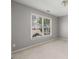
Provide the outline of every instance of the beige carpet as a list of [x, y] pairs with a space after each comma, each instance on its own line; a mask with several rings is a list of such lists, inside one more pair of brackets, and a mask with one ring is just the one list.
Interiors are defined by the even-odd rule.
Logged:
[[23, 51], [15, 54], [13, 54], [13, 59], [68, 59], [67, 56], [68, 58], [67, 54], [68, 50], [67, 52], [68, 47], [67, 46], [68, 44], [66, 40], [54, 40], [56, 41], [47, 42], [49, 43], [39, 46], [26, 50]]

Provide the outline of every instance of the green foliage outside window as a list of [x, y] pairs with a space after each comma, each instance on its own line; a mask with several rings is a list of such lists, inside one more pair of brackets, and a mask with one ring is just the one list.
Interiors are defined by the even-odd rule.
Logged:
[[50, 21], [49, 19], [44, 19], [44, 26], [45, 24], [49, 25]]
[[39, 19], [37, 22], [42, 25], [42, 18], [40, 16]]

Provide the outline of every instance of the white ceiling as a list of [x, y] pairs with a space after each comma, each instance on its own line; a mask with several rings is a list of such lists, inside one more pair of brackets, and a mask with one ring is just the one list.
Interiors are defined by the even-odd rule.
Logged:
[[[14, 1], [27, 5], [40, 10], [52, 15], [57, 16], [63, 16], [67, 15], [68, 11], [68, 6], [64, 6], [62, 3], [62, 0], [14, 0]], [[50, 10], [50, 12], [45, 11], [47, 10]]]

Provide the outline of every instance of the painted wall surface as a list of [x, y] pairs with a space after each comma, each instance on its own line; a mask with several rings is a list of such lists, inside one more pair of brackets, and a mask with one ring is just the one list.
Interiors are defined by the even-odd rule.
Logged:
[[[13, 51], [16, 50], [29, 46], [35, 44], [39, 42], [43, 42], [50, 39], [57, 37], [57, 18], [55, 16], [49, 15], [36, 9], [23, 5], [12, 1], [12, 49]], [[53, 18], [52, 19], [52, 36], [48, 37], [44, 37], [36, 38], [33, 40], [31, 40], [31, 13], [34, 13], [49, 17]], [[14, 43], [15, 45], [14, 46], [16, 47], [13, 47], [13, 45]]]
[[58, 24], [58, 29], [59, 37], [64, 38], [66, 38], [67, 40], [68, 36], [68, 16], [64, 16], [59, 18], [58, 17], [59, 26]]

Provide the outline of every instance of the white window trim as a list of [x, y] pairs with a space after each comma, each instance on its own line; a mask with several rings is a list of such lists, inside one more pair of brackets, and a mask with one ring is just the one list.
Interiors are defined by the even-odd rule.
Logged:
[[[52, 36], [52, 18], [41, 15], [39, 15], [35, 13], [31, 13], [31, 40], [32, 38], [48, 37], [48, 36]], [[32, 15], [36, 15], [36, 16], [39, 16], [42, 17], [42, 19], [47, 18], [47, 19], [50, 19], [50, 35], [45, 35], [44, 34], [42, 36], [32, 37]], [[42, 28], [43, 32], [44, 33], [44, 29]], [[42, 20], [42, 23], [43, 23], [43, 20]], [[42, 27], [43, 27], [43, 24], [42, 24]]]

